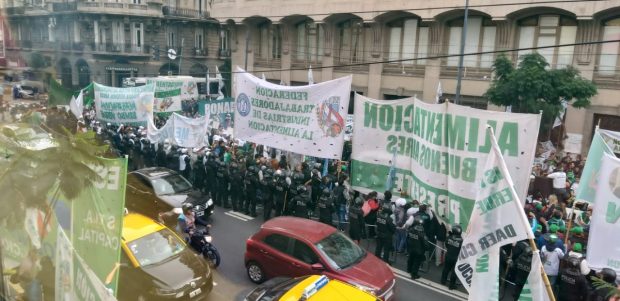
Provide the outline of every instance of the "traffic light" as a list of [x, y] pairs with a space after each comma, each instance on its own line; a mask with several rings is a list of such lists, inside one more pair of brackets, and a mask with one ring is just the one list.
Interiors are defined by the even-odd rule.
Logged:
[[160, 58], [160, 51], [159, 46], [155, 45], [154, 47], [153, 45], [152, 58], [154, 60], [159, 60]]

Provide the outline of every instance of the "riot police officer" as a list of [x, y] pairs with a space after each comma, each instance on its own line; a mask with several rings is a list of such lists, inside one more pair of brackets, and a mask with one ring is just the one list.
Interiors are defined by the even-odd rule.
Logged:
[[[319, 211], [319, 221], [328, 225], [332, 226], [332, 216], [334, 209], [332, 200], [331, 195], [329, 189], [325, 188], [318, 199], [318, 204], [317, 204]], [[311, 206], [309, 210], [312, 210]]]
[[607, 268], [603, 268], [599, 274], [598, 277], [610, 285], [611, 286], [601, 286], [592, 291], [589, 297], [588, 301], [604, 301], [609, 300], [609, 296], [612, 295], [615, 290], [614, 288], [616, 284], [616, 277], [617, 277], [616, 273], [613, 269]]
[[291, 201], [290, 209], [294, 216], [304, 218], [309, 218], [308, 210], [308, 206], [310, 202], [310, 197], [305, 186], [300, 185], [295, 189], [290, 191], [295, 194]]
[[450, 278], [449, 289], [456, 289], [456, 280], [457, 276], [454, 270], [460, 251], [461, 246], [463, 242], [463, 239], [461, 235], [462, 229], [460, 225], [453, 225], [450, 234], [446, 240], [445, 245], [447, 249], [444, 265], [441, 277], [441, 284], [446, 285], [447, 279], [450, 273]]
[[560, 265], [559, 278], [557, 281], [559, 281], [558, 300], [567, 301], [583, 301], [587, 298], [589, 286], [586, 276], [581, 271], [581, 261], [586, 259], [581, 256], [572, 256], [569, 254], [575, 252], [570, 252], [562, 261]]
[[407, 232], [407, 246], [409, 255], [407, 263], [407, 268], [411, 275], [412, 280], [421, 277], [417, 274], [421, 265], [426, 259], [425, 253], [426, 249], [426, 240], [424, 228], [424, 222], [422, 218], [418, 216], [416, 216], [413, 221], [413, 224], [409, 228]]
[[200, 155], [199, 155], [194, 163], [194, 165], [192, 169], [194, 181], [193, 182], [195, 188], [201, 192], [204, 192], [205, 189], [206, 173], [204, 161], [204, 156]]
[[230, 180], [231, 188], [230, 193], [233, 211], [241, 211], [243, 205], [244, 183], [244, 172], [238, 163], [233, 161], [230, 166]]
[[211, 152], [207, 152], [207, 160], [205, 164], [206, 176], [206, 185], [205, 187], [206, 191], [214, 202], [217, 200], [217, 173], [218, 163], [216, 162], [214, 154]]
[[282, 170], [278, 169], [275, 174], [274, 191], [273, 195], [275, 207], [275, 216], [279, 216], [284, 214], [284, 205], [286, 202], [288, 191], [288, 186], [287, 180]]
[[228, 191], [229, 179], [229, 171], [228, 167], [225, 162], [219, 160], [216, 174], [217, 180], [217, 197], [215, 202], [217, 206], [221, 206], [225, 208], [230, 208], [228, 202], [229, 195]]
[[382, 258], [385, 262], [389, 264], [389, 257], [393, 243], [393, 238], [396, 228], [391, 217], [392, 211], [390, 204], [384, 204], [384, 205], [377, 217], [376, 225], [377, 227], [377, 239], [375, 252], [375, 256]]
[[353, 206], [351, 206], [348, 213], [349, 227], [349, 235], [352, 240], [359, 244], [361, 239], [364, 227], [364, 219], [362, 207], [363, 205], [363, 198], [359, 197], [355, 199]]
[[273, 208], [273, 191], [274, 187], [273, 182], [274, 181], [273, 176], [273, 170], [269, 168], [265, 168], [265, 169], [261, 171], [262, 175], [260, 182], [260, 186], [261, 196], [263, 204], [263, 216], [265, 221], [270, 220]]
[[[532, 249], [529, 245], [525, 246], [523, 250], [514, 263], [515, 265], [515, 284], [514, 301], [518, 300], [521, 292], [529, 276], [531, 270], [531, 266], [533, 253]], [[564, 300], [563, 298], [559, 300]]]
[[256, 216], [256, 201], [257, 187], [259, 183], [257, 167], [251, 164], [247, 169], [244, 176], [244, 180], [246, 195], [246, 201], [243, 207], [244, 213], [254, 217]]
[[156, 155], [156, 165], [159, 167], [165, 167], [166, 165], [166, 154], [163, 143], [159, 143], [157, 148]]

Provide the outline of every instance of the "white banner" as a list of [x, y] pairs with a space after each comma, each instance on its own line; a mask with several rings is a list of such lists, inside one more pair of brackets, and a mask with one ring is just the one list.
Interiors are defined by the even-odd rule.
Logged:
[[146, 126], [148, 120], [152, 120], [153, 115], [154, 85], [147, 85], [136, 87], [122, 88], [110, 87], [94, 83], [94, 91], [97, 120], [105, 123], [120, 124], [139, 126]]
[[620, 132], [609, 131], [596, 128], [594, 133], [585, 165], [582, 172], [576, 195], [576, 199], [594, 203], [596, 200], [596, 196], [600, 171], [603, 158], [603, 154], [608, 154], [614, 157], [614, 149], [619, 148], [615, 153], [620, 153]]
[[192, 100], [190, 99], [198, 100], [198, 89], [196, 81], [192, 79], [181, 79], [159, 78], [151, 78], [146, 81], [147, 84], [152, 84], [155, 86], [154, 97], [154, 105], [153, 112], [173, 112], [182, 110], [182, 100]]
[[487, 129], [491, 149], [482, 168], [476, 176], [476, 200], [469, 222], [456, 266], [455, 271], [469, 294], [469, 300], [497, 300], [499, 289], [499, 255], [501, 246], [529, 238], [533, 238], [533, 234], [528, 224], [523, 208], [515, 190], [511, 177], [503, 159], [502, 151], [492, 131]]
[[485, 135], [487, 123], [497, 132], [499, 146], [515, 182], [519, 198], [525, 200], [531, 168], [534, 157], [540, 118], [538, 114], [520, 114], [480, 110], [448, 103], [442, 104], [428, 104], [414, 98], [395, 100], [375, 100], [356, 94], [355, 103], [351, 184], [361, 192], [384, 191], [394, 150], [396, 150], [396, 168], [393, 192], [400, 191], [402, 195], [430, 204], [444, 222], [466, 225], [471, 214], [476, 194], [475, 183], [476, 177], [483, 168], [492, 144]]
[[157, 143], [162, 142], [166, 139], [169, 139], [172, 144], [182, 147], [190, 148], [208, 146], [208, 140], [206, 136], [209, 124], [210, 114], [195, 119], [182, 116], [176, 113], [173, 113], [162, 128], [158, 129], [154, 125], [152, 120], [149, 120], [148, 125], [147, 136], [151, 143]]
[[349, 76], [308, 86], [283, 86], [266, 82], [238, 68], [233, 81], [234, 85], [236, 111], [234, 115], [235, 123], [234, 132], [236, 138], [284, 150], [321, 158], [341, 159], [344, 138], [346, 113], [348, 108], [352, 77]]
[[595, 196], [595, 203], [590, 226], [587, 257], [587, 260], [590, 266], [595, 269], [601, 269], [605, 267], [613, 268], [620, 274], [620, 239], [610, 239], [617, 236], [620, 231], [620, 159], [614, 157], [612, 154], [604, 153], [601, 164], [601, 168], [598, 177], [598, 183]]

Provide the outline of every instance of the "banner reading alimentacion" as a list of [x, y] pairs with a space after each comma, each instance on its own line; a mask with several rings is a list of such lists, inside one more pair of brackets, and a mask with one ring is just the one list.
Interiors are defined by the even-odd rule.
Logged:
[[234, 133], [236, 138], [260, 144], [279, 149], [321, 158], [340, 159], [344, 142], [345, 122], [349, 101], [352, 77], [350, 76], [307, 86], [283, 86], [270, 83], [245, 72], [238, 67], [234, 79], [235, 102], [236, 110], [234, 118]]
[[467, 224], [472, 210], [476, 193], [475, 181], [482, 169], [484, 161], [491, 148], [491, 144], [484, 134], [487, 123], [493, 127], [498, 138], [498, 143], [514, 181], [516, 190], [521, 201], [525, 200], [531, 168], [534, 157], [540, 119], [539, 115], [510, 113], [480, 110], [452, 104], [428, 104], [413, 98], [385, 101], [372, 99], [356, 94], [355, 104], [352, 164], [352, 186], [363, 192], [375, 191], [384, 192], [395, 150], [395, 171], [393, 192], [400, 190], [413, 199], [430, 204], [444, 222]]

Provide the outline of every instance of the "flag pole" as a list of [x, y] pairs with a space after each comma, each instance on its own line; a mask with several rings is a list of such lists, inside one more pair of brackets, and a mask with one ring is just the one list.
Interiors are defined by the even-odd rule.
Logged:
[[[519, 218], [524, 227], [527, 229], [528, 235], [528, 241], [530, 246], [533, 251], [539, 251], [534, 241], [534, 236], [531, 229], [530, 225], [525, 216], [524, 209], [520, 200], [518, 196], [515, 191], [513, 182], [507, 167], [502, 155], [500, 151], [500, 156], [499, 165], [509, 184], [511, 192], [516, 201], [515, 203], [520, 211]], [[543, 267], [541, 265], [540, 271], [545, 287], [547, 293], [550, 301], [554, 301], [556, 300], [554, 295], [548, 278], [545, 272]], [[493, 128], [487, 124], [487, 129], [489, 132], [493, 147], [497, 147], [497, 141], [494, 134]]]

